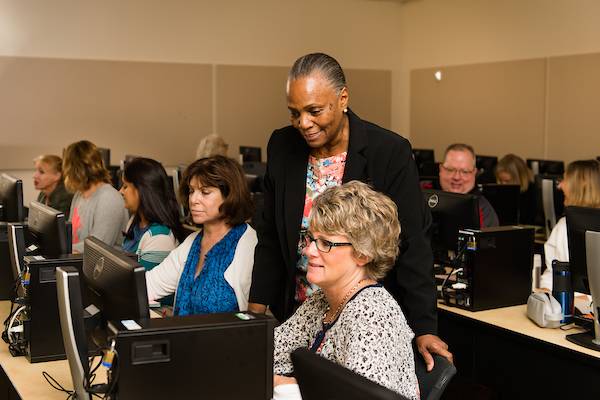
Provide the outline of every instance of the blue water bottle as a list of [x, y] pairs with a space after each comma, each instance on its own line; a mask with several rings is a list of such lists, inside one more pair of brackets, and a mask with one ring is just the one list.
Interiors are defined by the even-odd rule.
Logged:
[[552, 295], [561, 305], [562, 309], [563, 319], [559, 322], [564, 323], [570, 323], [573, 317], [574, 307], [574, 293], [572, 289], [571, 276], [570, 270], [568, 262], [562, 262], [555, 260], [552, 263], [553, 285]]

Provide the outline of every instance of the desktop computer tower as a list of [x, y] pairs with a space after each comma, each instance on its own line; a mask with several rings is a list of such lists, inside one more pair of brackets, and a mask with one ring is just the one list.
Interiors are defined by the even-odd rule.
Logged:
[[82, 255], [67, 255], [60, 258], [49, 259], [39, 256], [24, 256], [24, 264], [30, 274], [30, 280], [24, 291], [27, 308], [26, 318], [24, 323], [25, 356], [31, 363], [57, 360], [66, 358], [61, 330], [57, 299], [56, 276], [56, 268], [70, 266], [74, 267], [81, 271], [83, 260]]
[[15, 278], [13, 277], [10, 254], [8, 235], [8, 223], [4, 222], [0, 222], [0, 300], [7, 300], [12, 297]]
[[194, 398], [227, 400], [231, 399], [264, 400], [272, 398], [273, 358], [273, 332], [276, 321], [270, 317], [248, 313], [222, 313], [137, 321], [126, 321], [126, 327], [121, 321], [110, 321], [108, 337], [115, 340], [117, 355], [118, 380], [116, 384], [116, 400], [137, 400]]
[[529, 227], [510, 226], [494, 227], [480, 230], [460, 230], [458, 238], [458, 254], [460, 258], [460, 264], [456, 272], [456, 279], [449, 279], [443, 294], [443, 298], [447, 304], [473, 311], [478, 311], [496, 308], [525, 304], [531, 292], [531, 280], [533, 259], [534, 229]]

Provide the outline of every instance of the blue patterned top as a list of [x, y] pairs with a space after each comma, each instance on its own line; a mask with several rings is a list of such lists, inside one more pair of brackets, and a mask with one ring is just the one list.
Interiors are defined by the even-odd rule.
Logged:
[[245, 223], [234, 227], [217, 243], [206, 254], [203, 267], [199, 275], [195, 277], [196, 268], [198, 264], [203, 235], [201, 231], [194, 240], [189, 253], [178, 285], [176, 303], [174, 309], [174, 315], [178, 316], [224, 312], [239, 311], [239, 306], [233, 289], [225, 279], [224, 274], [226, 270], [232, 262], [237, 245], [247, 228]]

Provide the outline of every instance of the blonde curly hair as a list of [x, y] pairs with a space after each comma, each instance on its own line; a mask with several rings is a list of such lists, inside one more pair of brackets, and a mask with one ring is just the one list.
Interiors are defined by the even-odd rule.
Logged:
[[352, 245], [355, 257], [363, 257], [370, 260], [365, 266], [368, 277], [375, 280], [382, 280], [392, 267], [399, 253], [400, 234], [401, 230], [396, 205], [390, 198], [381, 193], [375, 191], [366, 184], [358, 181], [352, 181], [340, 186], [330, 188], [315, 199], [310, 216], [310, 230], [326, 234], [346, 236]]

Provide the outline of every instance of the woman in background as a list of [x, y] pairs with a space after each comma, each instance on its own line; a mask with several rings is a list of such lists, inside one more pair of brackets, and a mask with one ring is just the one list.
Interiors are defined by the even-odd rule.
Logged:
[[125, 207], [132, 215], [129, 221], [122, 246], [124, 250], [138, 255], [138, 260], [146, 270], [150, 270], [160, 263], [184, 238], [179, 216], [178, 207], [174, 192], [169, 182], [169, 178], [161, 164], [154, 160], [146, 158], [136, 158], [125, 164], [120, 192], [123, 196]]
[[55, 155], [42, 155], [34, 159], [35, 167], [35, 171], [33, 177], [35, 189], [40, 191], [37, 201], [64, 213], [68, 219], [73, 194], [67, 191], [64, 185], [62, 171], [62, 159]]
[[189, 165], [183, 175], [183, 180], [180, 187], [180, 199], [185, 202], [194, 224], [201, 226], [201, 230], [190, 235], [157, 266], [146, 274], [149, 301], [152, 302], [175, 293], [173, 315], [184, 315], [229, 312], [247, 309], [252, 272], [254, 251], [257, 242], [256, 231], [245, 222], [252, 214], [252, 202], [241, 166], [233, 160], [222, 156], [216, 156], [197, 160]]
[[87, 236], [93, 236], [111, 246], [120, 245], [122, 241], [122, 232], [125, 228], [129, 218], [122, 197], [117, 190], [112, 187], [108, 170], [104, 166], [101, 155], [96, 146], [87, 140], [83, 140], [69, 145], [64, 153], [63, 170], [66, 189], [75, 194], [71, 206], [69, 219], [72, 224], [73, 240], [73, 252], [83, 252], [84, 240]]
[[227, 156], [228, 149], [228, 145], [223, 138], [216, 134], [210, 134], [201, 139], [196, 151], [196, 157], [197, 159], [209, 157], [216, 156], [216, 155]]
[[[600, 208], [600, 163], [596, 160], [579, 160], [569, 164], [565, 172], [563, 180], [558, 187], [564, 192], [564, 205], [595, 208]], [[569, 253], [566, 220], [563, 216], [556, 224], [544, 246], [546, 269], [542, 275], [540, 287], [552, 290], [552, 261], [557, 260], [563, 262], [569, 262]]]
[[497, 183], [502, 184], [520, 185], [519, 218], [519, 223], [534, 225], [536, 214], [536, 208], [535, 191], [533, 183], [533, 175], [531, 171], [524, 160], [518, 156], [513, 154], [508, 154], [499, 160], [495, 168], [495, 172]]

